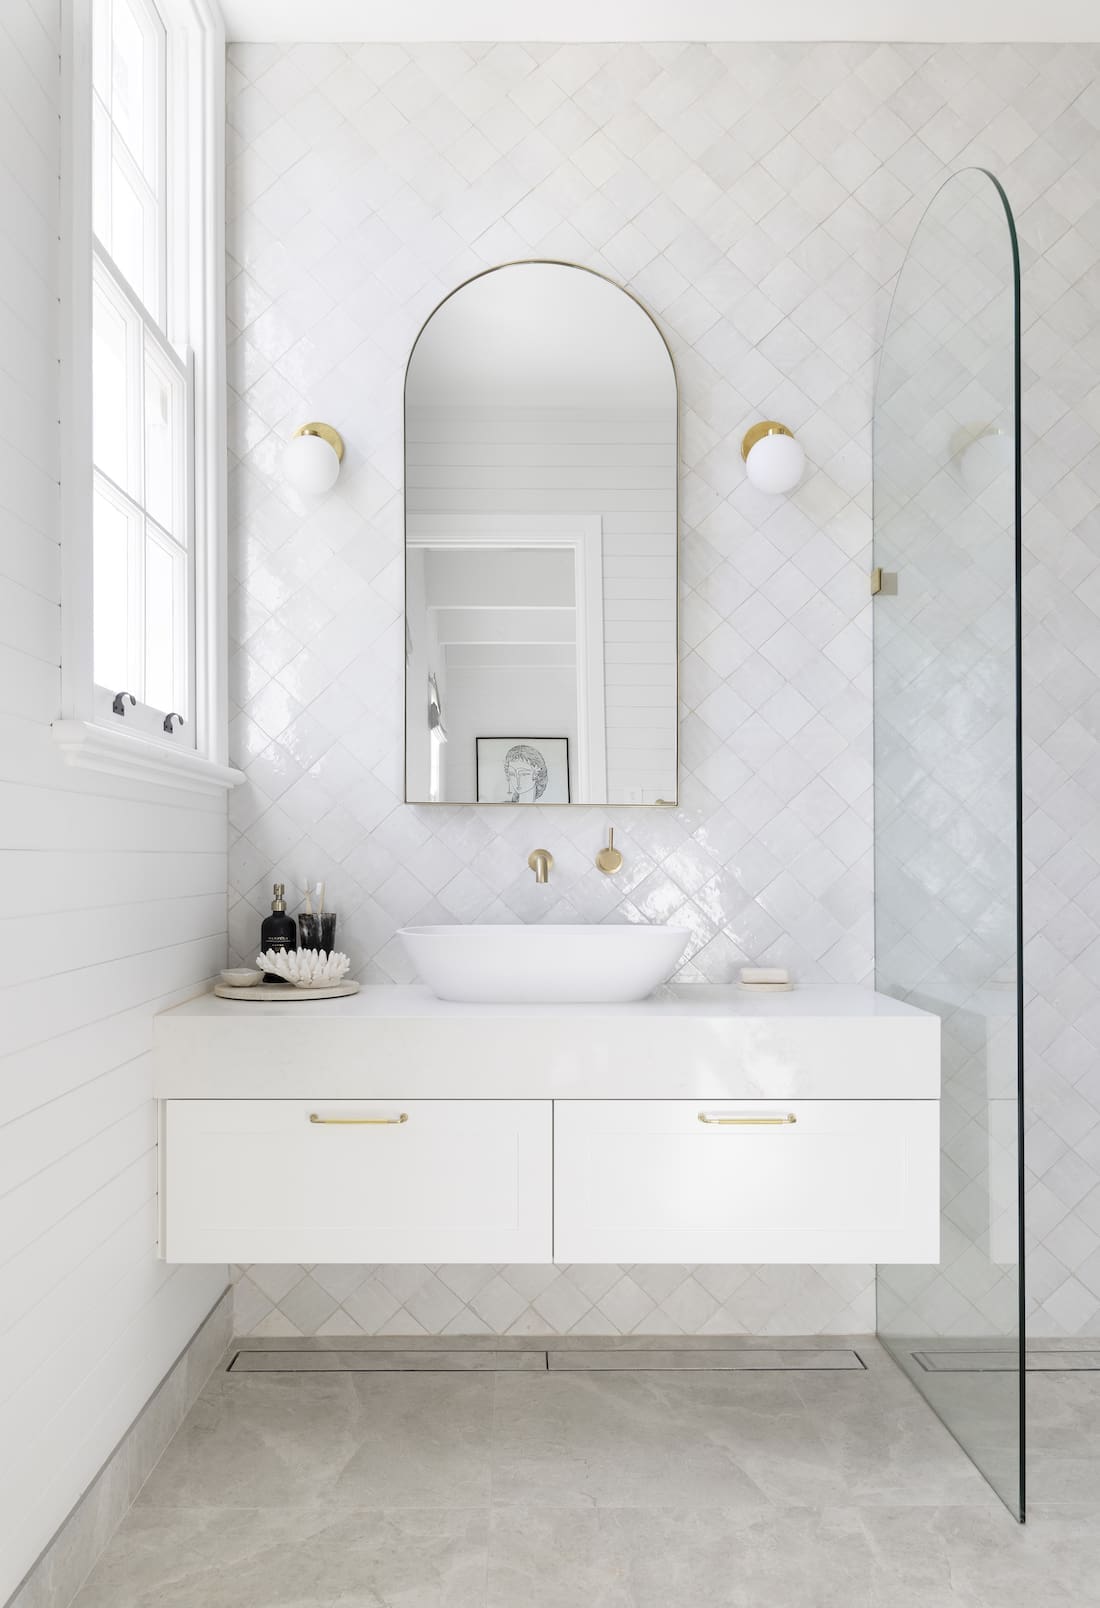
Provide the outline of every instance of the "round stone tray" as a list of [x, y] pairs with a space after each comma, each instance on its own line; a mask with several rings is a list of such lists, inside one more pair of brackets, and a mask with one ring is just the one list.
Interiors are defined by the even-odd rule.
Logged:
[[235, 987], [218, 982], [214, 988], [215, 995], [220, 998], [242, 1001], [265, 1002], [294, 1002], [308, 1000], [320, 1000], [346, 997], [359, 993], [360, 985], [357, 981], [343, 981], [330, 986], [309, 988], [299, 988], [289, 983], [268, 984], [264, 983], [248, 987]]

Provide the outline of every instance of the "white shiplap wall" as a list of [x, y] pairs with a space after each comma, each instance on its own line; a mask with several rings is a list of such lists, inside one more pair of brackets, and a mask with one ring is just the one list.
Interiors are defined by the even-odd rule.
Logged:
[[602, 519], [608, 800], [649, 804], [676, 797], [676, 421], [671, 401], [665, 410], [540, 411], [512, 408], [504, 415], [488, 409], [410, 409], [407, 414], [406, 499], [409, 513], [596, 514]]
[[60, 639], [58, 356], [59, 18], [58, 0], [6, 0], [0, 11], [0, 750], [0, 1421], [0, 1601], [7, 1598], [143, 1405], [223, 1288], [225, 1268], [168, 1268], [156, 1260], [156, 1122], [150, 1087], [151, 1022], [154, 1011], [188, 995], [223, 962], [225, 943], [226, 824], [224, 803], [65, 768], [48, 729], [58, 712]]

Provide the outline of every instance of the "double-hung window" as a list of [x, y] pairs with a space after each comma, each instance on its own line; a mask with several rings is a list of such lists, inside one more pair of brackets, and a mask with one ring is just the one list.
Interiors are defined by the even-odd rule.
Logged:
[[68, 363], [62, 487], [66, 579], [63, 630], [63, 717], [56, 730], [72, 761], [112, 769], [131, 763], [170, 780], [175, 755], [191, 779], [228, 786], [237, 777], [225, 768], [224, 349], [222, 233], [224, 34], [215, 0], [90, 0], [63, 10], [67, 28], [66, 237], [68, 305], [63, 297], [63, 361]]
[[105, 720], [121, 697], [129, 728], [163, 732], [169, 714], [175, 741], [194, 746], [194, 492], [190, 445], [193, 411], [191, 354], [169, 318], [169, 280], [178, 267], [168, 259], [167, 33], [155, 0], [94, 0], [92, 28], [92, 210], [93, 642], [96, 718]]

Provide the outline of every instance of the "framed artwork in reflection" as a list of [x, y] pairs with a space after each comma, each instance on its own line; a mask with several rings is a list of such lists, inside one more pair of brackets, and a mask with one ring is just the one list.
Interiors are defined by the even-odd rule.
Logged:
[[568, 738], [562, 737], [476, 737], [477, 802], [523, 804], [528, 803], [561, 804], [570, 803], [569, 760]]

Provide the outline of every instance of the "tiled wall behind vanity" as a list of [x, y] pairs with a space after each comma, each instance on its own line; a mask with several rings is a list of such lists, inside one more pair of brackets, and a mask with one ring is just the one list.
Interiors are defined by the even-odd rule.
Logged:
[[[984, 163], [1005, 177], [1025, 238], [1033, 429], [1054, 434], [1031, 451], [1032, 491], [1047, 500], [1029, 532], [1043, 693], [1034, 798], [1061, 799], [1036, 835], [1037, 857], [1060, 865], [1035, 904], [1041, 1035], [1031, 1062], [1032, 1089], [1044, 1080], [1040, 1195], [1048, 1333], [1100, 1325], [1100, 1294], [1067, 1273], [1100, 1245], [1100, 1157], [1087, 1154], [1081, 1133], [1100, 1130], [1100, 1088], [1090, 1088], [1070, 999], [1045, 957], [1057, 954], [1087, 994], [1097, 911], [1072, 901], [1100, 869], [1066, 861], [1074, 775], [1095, 760], [1096, 658], [1083, 645], [1096, 620], [1086, 589], [1100, 557], [1095, 537], [1096, 359], [1078, 279], [1096, 264], [1100, 189], [1081, 152], [1096, 148], [1098, 51], [1071, 47], [516, 45], [233, 46], [229, 74], [229, 275], [232, 483], [232, 755], [249, 779], [232, 797], [230, 932], [234, 953], [251, 957], [273, 877], [325, 876], [365, 982], [408, 979], [396, 928], [410, 920], [677, 920], [693, 930], [684, 978], [727, 981], [744, 960], [786, 962], [803, 981], [871, 981], [872, 956], [869, 541], [872, 368], [900, 255], [937, 180], [963, 164]], [[577, 260], [624, 282], [656, 315], [676, 357], [681, 389], [681, 801], [679, 810], [614, 813], [626, 868], [613, 882], [593, 869], [607, 811], [492, 811], [402, 805], [402, 379], [415, 332], [445, 292], [484, 266], [533, 255]], [[451, 1269], [252, 1268], [238, 1286], [238, 1327], [267, 1333], [441, 1330], [865, 1331], [874, 1327], [872, 1268]], [[780, 417], [800, 434], [812, 469], [793, 498], [761, 499], [746, 485], [738, 449], [742, 431], [759, 417]], [[349, 448], [337, 490], [319, 505], [298, 505], [278, 471], [283, 440], [313, 417], [336, 424]], [[537, 836], [556, 856], [551, 887], [536, 888], [524, 861]], [[948, 1324], [970, 1325], [965, 1297], [947, 1277]], [[1068, 631], [1045, 632], [1041, 615], [1065, 615]]]

